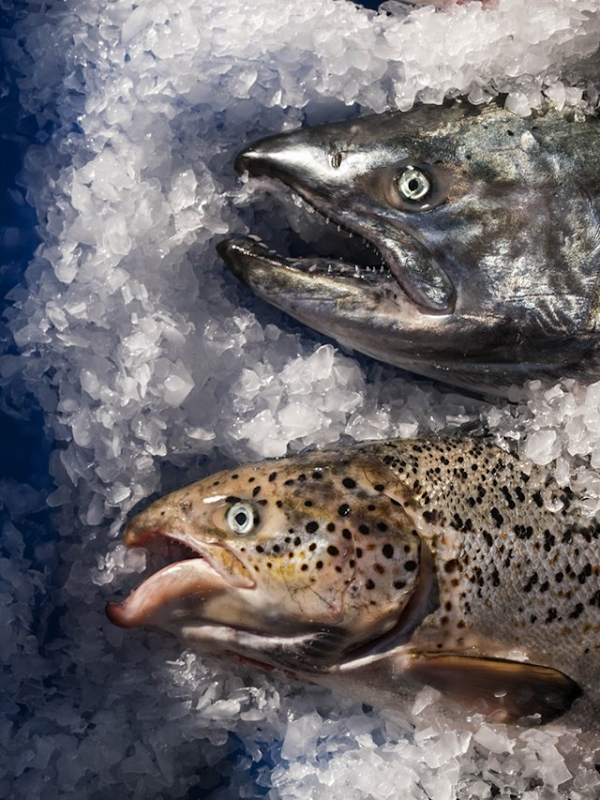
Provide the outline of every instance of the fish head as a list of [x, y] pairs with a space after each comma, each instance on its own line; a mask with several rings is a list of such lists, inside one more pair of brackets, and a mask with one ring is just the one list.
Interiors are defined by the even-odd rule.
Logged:
[[170, 563], [148, 578], [121, 604], [110, 603], [106, 611], [112, 622], [124, 627], [147, 625], [162, 628], [185, 641], [211, 651], [230, 652], [259, 663], [286, 668], [323, 669], [363, 643], [382, 636], [396, 626], [420, 581], [420, 540], [404, 508], [385, 491], [390, 479], [379, 477], [382, 469], [366, 459], [311, 455], [247, 466], [215, 475], [170, 494], [150, 505], [129, 523], [124, 534], [125, 544], [164, 554]]
[[600, 244], [597, 208], [598, 176], [590, 162], [597, 122], [582, 123], [549, 116], [538, 121], [524, 120], [497, 106], [482, 109], [456, 103], [445, 107], [421, 107], [407, 113], [395, 112], [294, 131], [261, 140], [238, 154], [237, 171], [279, 180], [331, 222], [355, 238], [340, 244], [341, 260], [326, 256], [288, 258], [275, 254], [250, 236], [223, 241], [217, 248], [234, 273], [264, 299], [343, 344], [391, 364], [476, 389], [507, 387], [528, 378], [564, 373], [586, 355], [597, 341], [594, 310], [600, 261]]

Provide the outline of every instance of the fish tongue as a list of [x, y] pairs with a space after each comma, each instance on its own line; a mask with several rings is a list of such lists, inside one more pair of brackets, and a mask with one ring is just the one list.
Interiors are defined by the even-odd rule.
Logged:
[[159, 626], [180, 615], [191, 605], [197, 608], [198, 604], [203, 603], [214, 593], [230, 590], [232, 586], [211, 567], [205, 559], [197, 558], [169, 565], [146, 580], [121, 603], [107, 603], [106, 611], [109, 620], [120, 627], [129, 628], [145, 625]]

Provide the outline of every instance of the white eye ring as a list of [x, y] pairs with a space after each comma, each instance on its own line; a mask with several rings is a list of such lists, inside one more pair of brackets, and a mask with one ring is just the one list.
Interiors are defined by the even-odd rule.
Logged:
[[412, 166], [407, 166], [398, 179], [398, 187], [400, 192], [405, 199], [413, 201], [418, 201], [423, 199], [429, 192], [431, 188], [431, 183], [424, 172]]
[[234, 533], [240, 536], [246, 535], [252, 531], [258, 521], [258, 517], [255, 508], [251, 503], [245, 502], [237, 502], [228, 509], [226, 516], [226, 522]]

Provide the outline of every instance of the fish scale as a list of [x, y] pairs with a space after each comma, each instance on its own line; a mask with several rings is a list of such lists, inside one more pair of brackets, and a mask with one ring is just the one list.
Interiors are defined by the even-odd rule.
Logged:
[[[600, 710], [600, 587], [598, 575], [599, 522], [583, 517], [580, 497], [555, 482], [550, 468], [531, 465], [487, 438], [431, 438], [375, 442], [245, 466], [207, 478], [160, 499], [128, 523], [124, 542], [156, 550], [165, 536], [170, 541], [170, 563], [135, 589], [122, 604], [108, 604], [109, 618], [125, 627], [148, 625], [164, 628], [197, 648], [224, 652], [362, 697], [367, 702], [407, 709], [419, 688], [430, 685], [441, 693], [443, 709], [461, 707], [499, 721], [547, 721], [565, 713], [575, 722], [590, 722]], [[178, 542], [183, 560], [176, 561]]]
[[516, 456], [490, 442], [447, 438], [431, 442], [394, 443], [374, 447], [410, 494], [409, 502], [420, 520], [417, 530], [429, 543], [436, 560], [440, 592], [440, 609], [429, 617], [414, 645], [449, 649], [469, 647], [484, 653], [492, 641], [497, 656], [507, 657], [519, 650], [521, 658], [535, 658], [537, 663], [556, 663], [557, 655], [567, 674], [587, 684], [597, 674], [600, 646], [598, 522], [582, 523], [581, 507], [570, 490], [558, 487], [549, 469], [521, 463]]

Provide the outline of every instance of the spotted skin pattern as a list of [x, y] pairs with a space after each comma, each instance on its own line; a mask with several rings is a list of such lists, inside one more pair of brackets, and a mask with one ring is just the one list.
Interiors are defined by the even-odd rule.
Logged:
[[578, 499], [569, 488], [558, 487], [549, 469], [523, 464], [515, 456], [486, 439], [445, 438], [413, 441], [391, 442], [370, 448], [391, 470], [402, 488], [399, 496], [434, 555], [439, 591], [439, 608], [429, 616], [412, 641], [415, 648], [492, 653], [497, 657], [514, 657], [516, 651], [536, 663], [557, 667], [588, 688], [587, 696], [597, 709], [600, 698], [596, 683], [600, 673], [600, 612], [599, 547], [600, 524], [584, 519]]
[[[131, 521], [124, 536], [127, 545], [148, 547], [164, 537], [202, 558], [175, 563], [142, 584], [122, 605], [111, 604], [110, 619], [127, 627], [146, 624], [159, 626], [198, 646], [229, 653], [332, 685], [350, 686], [370, 702], [388, 704], [399, 696], [413, 697], [420, 681], [428, 684], [435, 655], [446, 657], [440, 671], [460, 688], [480, 675], [485, 696], [498, 659], [509, 661], [508, 681], [528, 663], [557, 672], [552, 678], [541, 672], [532, 684], [516, 682], [514, 718], [524, 693], [536, 697], [536, 681], [560, 698], [561, 714], [583, 692], [570, 712], [575, 722], [600, 712], [600, 583], [598, 577], [598, 522], [584, 519], [578, 496], [557, 485], [550, 470], [525, 463], [487, 438], [430, 438], [376, 442], [249, 465], [215, 475], [161, 498]], [[426, 655], [426, 672], [411, 671], [411, 657]], [[230, 514], [236, 513], [245, 533], [235, 532]], [[536, 712], [533, 700], [526, 713]]]

